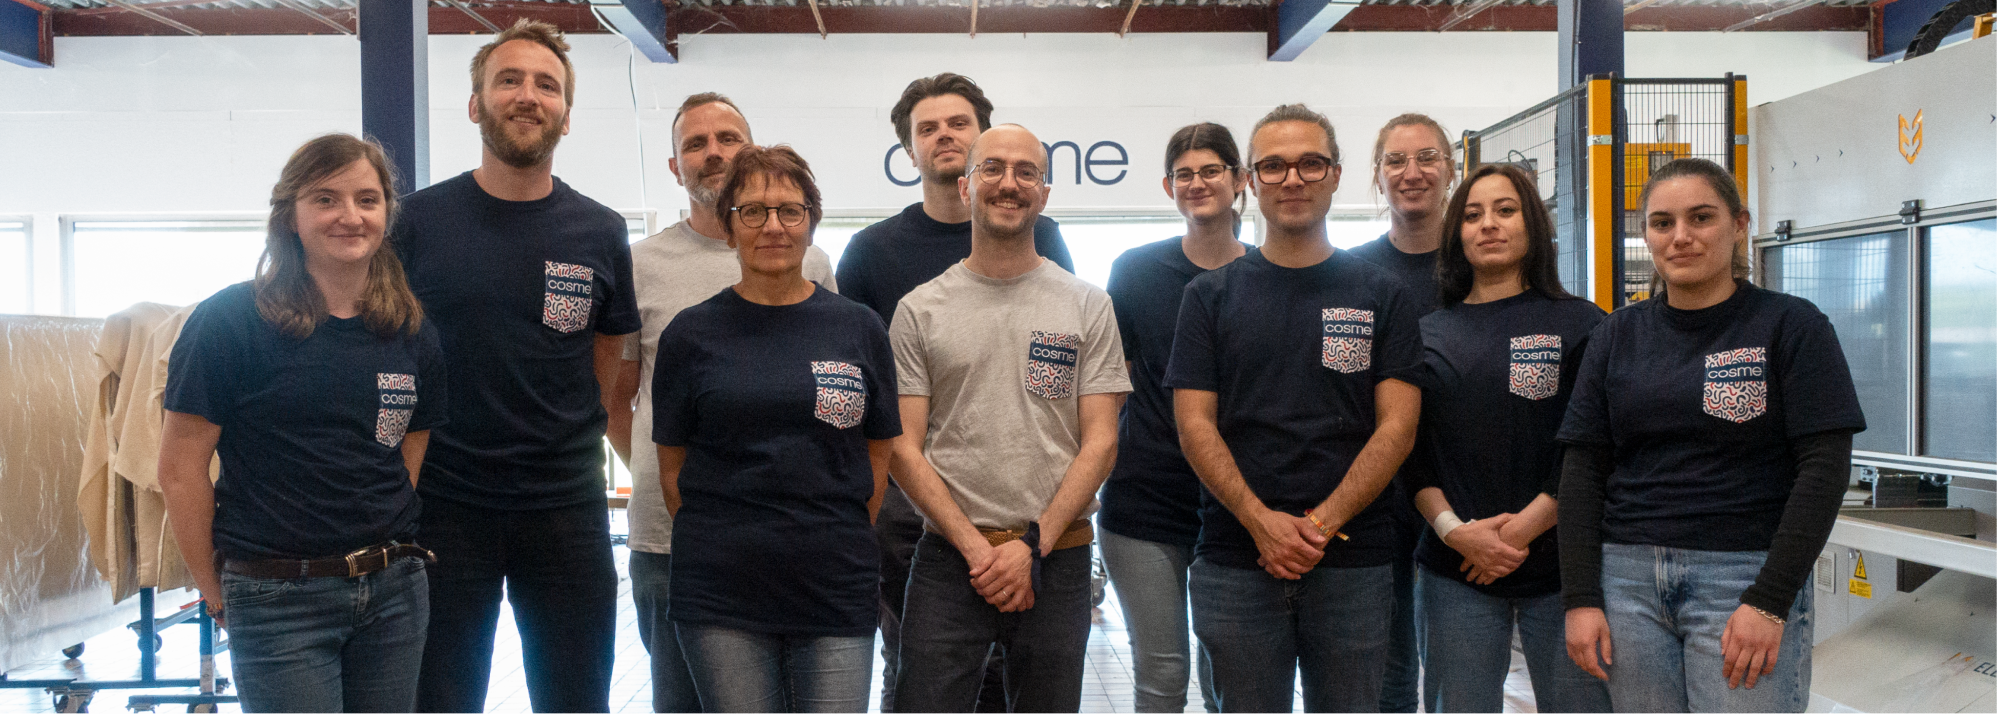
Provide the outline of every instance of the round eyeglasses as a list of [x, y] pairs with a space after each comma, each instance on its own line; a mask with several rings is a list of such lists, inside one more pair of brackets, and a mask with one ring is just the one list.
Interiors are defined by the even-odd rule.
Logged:
[[748, 203], [729, 209], [744, 226], [750, 228], [758, 228], [764, 226], [771, 214], [775, 213], [780, 225], [784, 227], [796, 227], [805, 223], [809, 216], [809, 210], [805, 205], [798, 203], [787, 203], [775, 206], [769, 206], [758, 203]]

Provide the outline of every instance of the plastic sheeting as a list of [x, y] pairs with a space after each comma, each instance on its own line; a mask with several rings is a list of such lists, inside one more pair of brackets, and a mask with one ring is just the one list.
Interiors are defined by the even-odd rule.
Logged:
[[86, 533], [76, 501], [84, 457], [87, 422], [98, 387], [94, 349], [103, 322], [99, 320], [45, 317], [0, 316], [0, 671], [54, 655], [60, 649], [123, 623], [108, 586], [88, 559]]

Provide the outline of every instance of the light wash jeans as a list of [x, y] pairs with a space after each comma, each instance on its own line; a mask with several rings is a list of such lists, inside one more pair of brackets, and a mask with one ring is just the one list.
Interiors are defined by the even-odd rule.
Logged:
[[[1518, 628], [1538, 712], [1604, 712], [1612, 709], [1605, 684], [1576, 665], [1567, 655], [1565, 639], [1565, 616], [1560, 593], [1524, 598], [1504, 598], [1482, 593], [1459, 578], [1442, 576], [1420, 565], [1418, 569], [1419, 628], [1424, 644], [1424, 704], [1427, 712], [1502, 712], [1503, 691], [1510, 664], [1512, 636]], [[1622, 654], [1614, 649], [1614, 659]]]
[[784, 636], [721, 627], [677, 623], [676, 632], [704, 712], [866, 712], [871, 682], [873, 636], [837, 637]]
[[[1124, 617], [1134, 658], [1134, 711], [1143, 713], [1184, 711], [1190, 671], [1189, 659], [1190, 641], [1187, 571], [1193, 560], [1193, 548], [1130, 538], [1099, 528], [1099, 545]], [[1206, 711], [1218, 712], [1211, 683], [1210, 664], [1206, 650], [1197, 647], [1194, 671], [1198, 679]]]
[[1730, 616], [1739, 608], [1741, 595], [1754, 581], [1766, 559], [1766, 551], [1722, 552], [1607, 543], [1603, 547], [1602, 579], [1614, 664], [1607, 667], [1613, 708], [1618, 711], [1675, 712], [1803, 712], [1809, 700], [1812, 634], [1812, 586], [1805, 585], [1791, 607], [1773, 672], [1759, 678], [1756, 688], [1729, 689], [1724, 673], [1720, 639]]
[[269, 580], [223, 572], [222, 579], [233, 677], [243, 712], [405, 712], [414, 710], [417, 700], [418, 672], [425, 645], [428, 614], [428, 584], [423, 560], [407, 556], [379, 571], [358, 578], [324, 577]]
[[683, 658], [669, 614], [671, 554], [631, 551], [629, 562], [629, 572], [638, 630], [642, 644], [650, 656], [653, 712], [686, 713], [701, 712], [701, 707], [687, 663]]
[[1231, 568], [1199, 557], [1190, 568], [1189, 579], [1195, 632], [1210, 655], [1213, 686], [1221, 712], [1291, 712], [1295, 669], [1299, 674], [1304, 703], [1308, 712], [1363, 712], [1377, 709], [1386, 664], [1393, 606], [1392, 565], [1358, 568], [1315, 567], [1299, 580], [1280, 580], [1261, 570]]

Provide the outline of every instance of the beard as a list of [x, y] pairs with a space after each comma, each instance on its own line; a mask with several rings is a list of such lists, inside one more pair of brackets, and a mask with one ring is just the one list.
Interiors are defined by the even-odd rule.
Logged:
[[699, 206], [706, 206], [713, 209], [718, 198], [720, 186], [712, 187], [706, 184], [705, 179], [716, 174], [709, 171], [713, 169], [719, 172], [724, 164], [718, 156], [697, 167], [692, 167], [680, 177], [692, 204]]
[[[985, 203], [989, 197], [979, 196], [977, 204], [973, 207], [972, 218], [975, 223], [986, 235], [994, 237], [1011, 237], [1023, 235], [1033, 237], [1033, 227], [1038, 219], [1038, 212], [1026, 214], [1020, 224], [1006, 224], [995, 220]], [[996, 199], [1011, 199], [1023, 205], [1033, 205], [1027, 195], [1019, 190], [1012, 190], [1002, 193], [997, 193], [989, 198]]]
[[505, 164], [517, 168], [527, 168], [543, 164], [549, 161], [562, 135], [562, 123], [559, 118], [545, 119], [542, 132], [532, 143], [519, 144], [507, 130], [506, 120], [490, 109], [482, 108], [479, 124], [483, 145]]

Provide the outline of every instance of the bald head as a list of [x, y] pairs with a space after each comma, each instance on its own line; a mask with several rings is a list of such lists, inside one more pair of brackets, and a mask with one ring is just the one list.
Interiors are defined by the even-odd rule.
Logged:
[[[960, 195], [972, 212], [975, 246], [982, 240], [1032, 240], [1034, 224], [1047, 200], [1049, 189], [1044, 180], [1048, 166], [1048, 153], [1035, 135], [1019, 125], [1005, 124], [995, 126], [979, 135], [970, 148], [967, 175], [959, 179]], [[988, 175], [984, 169], [997, 167], [1000, 171]]]
[[1024, 159], [1032, 162], [1043, 170], [1047, 170], [1048, 154], [1038, 137], [1021, 125], [1009, 124], [996, 125], [982, 133], [973, 141], [967, 166], [969, 170], [983, 162], [989, 153], [997, 156], [1004, 154], [1007, 163], [1012, 164]]

